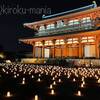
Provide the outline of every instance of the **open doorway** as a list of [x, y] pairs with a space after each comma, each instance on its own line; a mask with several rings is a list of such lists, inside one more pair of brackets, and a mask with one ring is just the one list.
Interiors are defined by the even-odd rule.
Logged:
[[49, 48], [45, 48], [44, 51], [44, 56], [45, 58], [49, 58], [50, 56], [50, 49]]

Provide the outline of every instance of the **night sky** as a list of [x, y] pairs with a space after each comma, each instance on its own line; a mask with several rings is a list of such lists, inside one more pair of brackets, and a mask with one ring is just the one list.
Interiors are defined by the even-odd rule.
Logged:
[[[51, 14], [60, 13], [58, 12], [66, 11], [72, 9], [77, 8], [91, 4], [93, 0], [0, 0], [0, 14], [1, 12], [0, 17], [0, 45], [2, 45], [5, 51], [10, 51], [14, 52], [26, 50], [27, 51], [28, 46], [22, 44], [21, 42], [21, 45], [18, 41], [19, 38], [28, 37], [33, 37], [34, 35], [34, 31], [23, 27], [23, 23], [32, 22], [39, 20], [41, 20], [43, 13], [39, 14], [34, 13], [32, 14], [28, 13], [24, 14], [20, 14], [18, 13], [16, 14], [10, 13], [6, 12], [8, 13], [2, 12], [3, 5], [6, 8], [16, 8], [17, 6], [17, 5], [21, 8], [25, 9], [34, 8], [50, 8], [51, 10]], [[100, 5], [100, 0], [96, 0], [98, 5]], [[47, 14], [50, 13], [49, 11]]]

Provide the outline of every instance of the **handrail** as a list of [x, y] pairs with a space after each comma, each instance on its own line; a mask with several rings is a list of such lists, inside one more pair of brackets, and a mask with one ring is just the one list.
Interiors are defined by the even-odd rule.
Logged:
[[96, 29], [98, 26], [98, 21], [94, 20], [91, 21], [93, 22], [80, 23], [80, 24], [68, 26], [68, 25], [61, 27], [57, 28], [57, 27], [52, 29], [48, 29], [41, 31], [40, 31], [34, 35], [39, 36], [37, 35], [41, 36], [43, 35], [44, 37], [44, 35], [57, 34], [66, 32], [66, 33], [70, 32], [83, 31], [89, 30], [92, 29]]

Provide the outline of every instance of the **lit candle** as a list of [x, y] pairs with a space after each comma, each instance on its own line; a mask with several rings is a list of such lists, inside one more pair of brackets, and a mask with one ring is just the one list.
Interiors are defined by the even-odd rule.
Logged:
[[19, 76], [19, 74], [16, 75]]
[[54, 76], [52, 80], [55, 80]]
[[84, 80], [82, 84], [85, 85], [85, 81]]
[[82, 81], [84, 81], [84, 77], [82, 77]]
[[70, 75], [68, 75], [67, 78], [70, 78]]
[[76, 81], [74, 77], [73, 82], [75, 82]]
[[56, 85], [56, 82], [54, 80], [53, 85]]
[[61, 80], [61, 79], [59, 79], [58, 81], [60, 84]]
[[23, 78], [23, 82], [25, 79], [26, 78]]
[[23, 79], [22, 84], [25, 84], [25, 81]]
[[41, 77], [41, 74], [39, 74], [39, 77]]
[[39, 99], [38, 95], [35, 95], [35, 99], [33, 100], [39, 100]]
[[53, 87], [52, 83], [50, 86], [50, 89], [54, 88]]
[[34, 78], [33, 74], [31, 77]]
[[83, 82], [81, 85], [81, 88], [85, 87], [84, 86]]
[[14, 79], [15, 78], [18, 76], [14, 75]]
[[39, 77], [37, 81], [40, 82], [41, 80]]
[[79, 92], [78, 90], [77, 96], [81, 96], [82, 95], [80, 90]]
[[6, 97], [11, 97], [11, 95], [10, 91], [8, 91]]
[[54, 90], [51, 90], [51, 93], [49, 94], [54, 95], [55, 94]]
[[98, 79], [98, 83], [100, 83], [100, 79]]

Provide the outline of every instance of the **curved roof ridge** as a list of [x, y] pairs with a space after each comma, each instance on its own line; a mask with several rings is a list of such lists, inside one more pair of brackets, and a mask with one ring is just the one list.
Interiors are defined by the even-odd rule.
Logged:
[[93, 4], [86, 6], [78, 8], [71, 10], [59, 13], [51, 15], [46, 15], [48, 16], [43, 15], [42, 18], [45, 19], [54, 17], [63, 15], [71, 13], [73, 13], [86, 10], [93, 8], [96, 8], [97, 7], [96, 2], [93, 2]]

